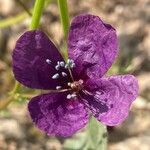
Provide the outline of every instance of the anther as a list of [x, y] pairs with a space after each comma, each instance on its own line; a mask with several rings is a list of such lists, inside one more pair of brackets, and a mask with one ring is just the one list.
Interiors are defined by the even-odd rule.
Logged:
[[61, 66], [60, 65], [60, 62], [58, 61], [57, 60], [57, 65]]
[[66, 70], [69, 66], [67, 63], [65, 66], [65, 68]]
[[64, 61], [61, 61], [60, 64], [61, 67], [64, 67], [65, 65]]
[[62, 86], [56, 86], [57, 91], [58, 90], [62, 88]]
[[50, 59], [46, 59], [46, 63], [51, 64], [52, 61]]
[[77, 97], [77, 96], [74, 92], [73, 94], [69, 94], [67, 95], [67, 99], [71, 99], [72, 98], [73, 99]]
[[69, 65], [75, 62], [71, 59], [68, 59], [67, 62]]
[[56, 70], [59, 70], [60, 68], [59, 64], [58, 66], [57, 64], [55, 67]]
[[68, 75], [64, 72], [62, 72], [62, 76], [65, 77]]
[[53, 79], [58, 79], [59, 78], [59, 74], [57, 73], [53, 75], [52, 78]]
[[72, 98], [71, 94], [68, 94], [67, 97], [67, 99], [71, 99]]
[[66, 70], [68, 68], [74, 68], [75, 66], [74, 60], [70, 59], [69, 60], [68, 58], [67, 63], [65, 66]]
[[75, 63], [73, 63], [69, 66], [72, 68], [76, 67], [75, 66]]
[[76, 94], [72, 94], [71, 97], [72, 99], [73, 97], [73, 99], [77, 97], [77, 95]]
[[70, 86], [71, 86], [71, 83], [69, 81], [67, 85]]

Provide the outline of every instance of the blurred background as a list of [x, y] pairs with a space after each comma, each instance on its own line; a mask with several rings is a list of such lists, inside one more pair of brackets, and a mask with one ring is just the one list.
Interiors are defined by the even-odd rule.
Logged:
[[[127, 120], [119, 126], [112, 128], [108, 127], [108, 150], [150, 150], [150, 1], [148, 0], [68, 0], [68, 3], [70, 18], [82, 13], [91, 13], [99, 16], [106, 22], [113, 25], [116, 28], [119, 39], [120, 52], [117, 60], [108, 73], [109, 75], [114, 74], [123, 74], [130, 73], [136, 76], [139, 82], [139, 96], [132, 106], [130, 114]], [[18, 98], [18, 100], [13, 102], [6, 108], [0, 111], [0, 150], [58, 150], [67, 149], [63, 147], [71, 139], [54, 138], [47, 136], [34, 127], [30, 119], [26, 108], [27, 106], [27, 101], [22, 98]], [[0, 103], [4, 102], [7, 98], [8, 91], [9, 93], [14, 85], [14, 79], [11, 66], [11, 54], [16, 41], [21, 34], [28, 29], [31, 19], [32, 8], [34, 4], [34, 0], [0, 0]], [[57, 5], [56, 0], [47, 0], [41, 22], [41, 28], [48, 33], [49, 37], [59, 46], [63, 45], [63, 35], [62, 28], [60, 23], [58, 6]], [[74, 150], [74, 147], [77, 146], [76, 150], [85, 150], [77, 145], [81, 144], [77, 140], [78, 136], [71, 142], [72, 148], [68, 148], [68, 150]], [[28, 89], [22, 87], [21, 90], [28, 91]], [[82, 140], [86, 137], [82, 136]]]

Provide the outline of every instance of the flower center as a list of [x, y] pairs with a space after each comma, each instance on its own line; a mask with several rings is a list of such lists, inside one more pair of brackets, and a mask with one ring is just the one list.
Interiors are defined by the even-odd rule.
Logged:
[[[63, 92], [70, 91], [70, 94], [67, 95], [67, 99], [76, 99], [77, 97], [78, 92], [82, 90], [83, 88], [83, 80], [74, 81], [74, 79], [72, 75], [72, 69], [76, 66], [73, 60], [72, 59], [68, 59], [67, 62], [61, 61], [57, 61], [57, 64], [54, 64], [50, 59], [46, 59], [46, 63], [55, 67], [56, 73], [51, 76], [52, 79], [56, 80], [60, 78], [60, 77], [67, 78], [70, 74], [70, 76], [72, 80], [72, 81], [67, 83], [67, 88], [63, 88], [63, 86], [61, 84], [56, 86], [56, 90], [50, 90], [52, 91]], [[69, 72], [69, 74], [66, 72], [66, 68]]]
[[80, 79], [79, 81], [75, 81], [71, 83], [68, 83], [68, 85], [71, 89], [72, 93], [67, 95], [67, 99], [76, 99], [77, 97], [78, 92], [83, 89], [83, 80]]
[[[46, 59], [46, 63], [49, 65], [50, 65], [55, 68], [56, 71], [55, 74], [52, 75], [51, 78], [52, 79], [56, 80], [60, 78], [66, 78], [70, 79], [67, 77], [71, 77], [72, 81], [74, 80], [72, 75], [71, 71], [75, 66], [75, 64], [73, 60], [72, 59], [68, 59], [67, 62], [61, 61], [57, 61], [57, 62], [55, 65], [50, 59]], [[65, 90], [63, 88], [61, 84], [61, 82], [59, 86], [58, 84], [56, 87], [56, 90], [59, 90], [60, 92]], [[77, 86], [73, 84], [72, 86], [75, 87]], [[67, 73], [66, 71], [67, 69]], [[69, 70], [69, 74], [68, 72]]]
[[70, 84], [71, 89], [75, 92], [80, 92], [78, 91], [82, 90], [83, 86], [83, 80], [80, 79], [79, 81], [74, 81], [74, 82]]

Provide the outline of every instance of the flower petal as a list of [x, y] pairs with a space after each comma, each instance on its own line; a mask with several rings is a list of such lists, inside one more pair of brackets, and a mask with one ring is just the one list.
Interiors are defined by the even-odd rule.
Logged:
[[49, 135], [63, 136], [64, 137], [70, 136], [76, 132], [78, 130], [84, 127], [86, 124], [88, 120], [88, 114], [85, 108], [84, 109], [84, 105], [77, 100], [67, 100], [66, 97], [67, 94], [61, 93], [57, 94], [44, 94], [33, 98], [29, 103], [28, 108], [32, 119], [36, 126]]
[[[21, 83], [26, 86], [31, 88], [44, 89], [49, 89], [54, 88], [58, 85], [63, 81], [66, 82], [60, 78], [57, 80], [52, 79], [52, 76], [58, 71], [54, 68], [57, 63], [57, 61], [63, 61], [62, 57], [55, 46], [42, 31], [38, 30], [34, 30], [36, 31], [28, 31], [23, 34], [19, 39], [16, 44], [15, 48], [13, 52], [13, 71], [16, 79]], [[45, 61], [50, 58], [51, 64], [49, 64]]]
[[[98, 120], [107, 125], [112, 126], [119, 124], [128, 116], [129, 109], [131, 105], [132, 102], [134, 101], [138, 94], [138, 85], [137, 81], [134, 76], [130, 75], [121, 75], [119, 76], [113, 76], [108, 78], [104, 78], [96, 80], [91, 80], [87, 81], [86, 85], [87, 87], [87, 91], [91, 91], [89, 92], [93, 94], [93, 99], [92, 103], [91, 101], [87, 96], [87, 101], [85, 97], [84, 100], [87, 104], [88, 108], [89, 107], [93, 114]], [[102, 113], [101, 107], [98, 108], [98, 103], [102, 104], [106, 107], [104, 111]], [[96, 100], [96, 104], [95, 102]]]
[[76, 72], [80, 74], [81, 76], [85, 73], [90, 77], [102, 77], [112, 64], [117, 54], [117, 38], [115, 29], [110, 25], [105, 23], [97, 16], [86, 14], [84, 15], [80, 15], [78, 16], [73, 20], [71, 25], [68, 39], [69, 55], [70, 58], [74, 59], [74, 60], [76, 64]]

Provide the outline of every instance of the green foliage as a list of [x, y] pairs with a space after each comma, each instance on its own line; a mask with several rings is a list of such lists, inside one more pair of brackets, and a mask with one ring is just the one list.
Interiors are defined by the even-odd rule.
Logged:
[[107, 133], [106, 126], [103, 125], [99, 122], [93, 117], [92, 117], [90, 121], [88, 126], [88, 130], [89, 134], [88, 133], [90, 145], [90, 149], [97, 150], [106, 150], [107, 144]]
[[66, 150], [82, 150], [85, 145], [87, 144], [87, 139], [88, 141], [86, 132], [79, 132], [81, 133], [77, 133], [73, 138], [68, 138], [64, 143], [63, 149]]
[[18, 23], [22, 21], [28, 17], [29, 17], [27, 13], [25, 12], [22, 13], [13, 17], [10, 17], [3, 20], [0, 20], [0, 29], [5, 28]]
[[66, 150], [106, 150], [107, 148], [107, 132], [106, 127], [99, 122], [93, 117], [92, 117], [89, 123], [85, 132], [81, 132], [76, 134], [76, 135], [71, 138], [67, 139], [64, 143], [63, 149]]

